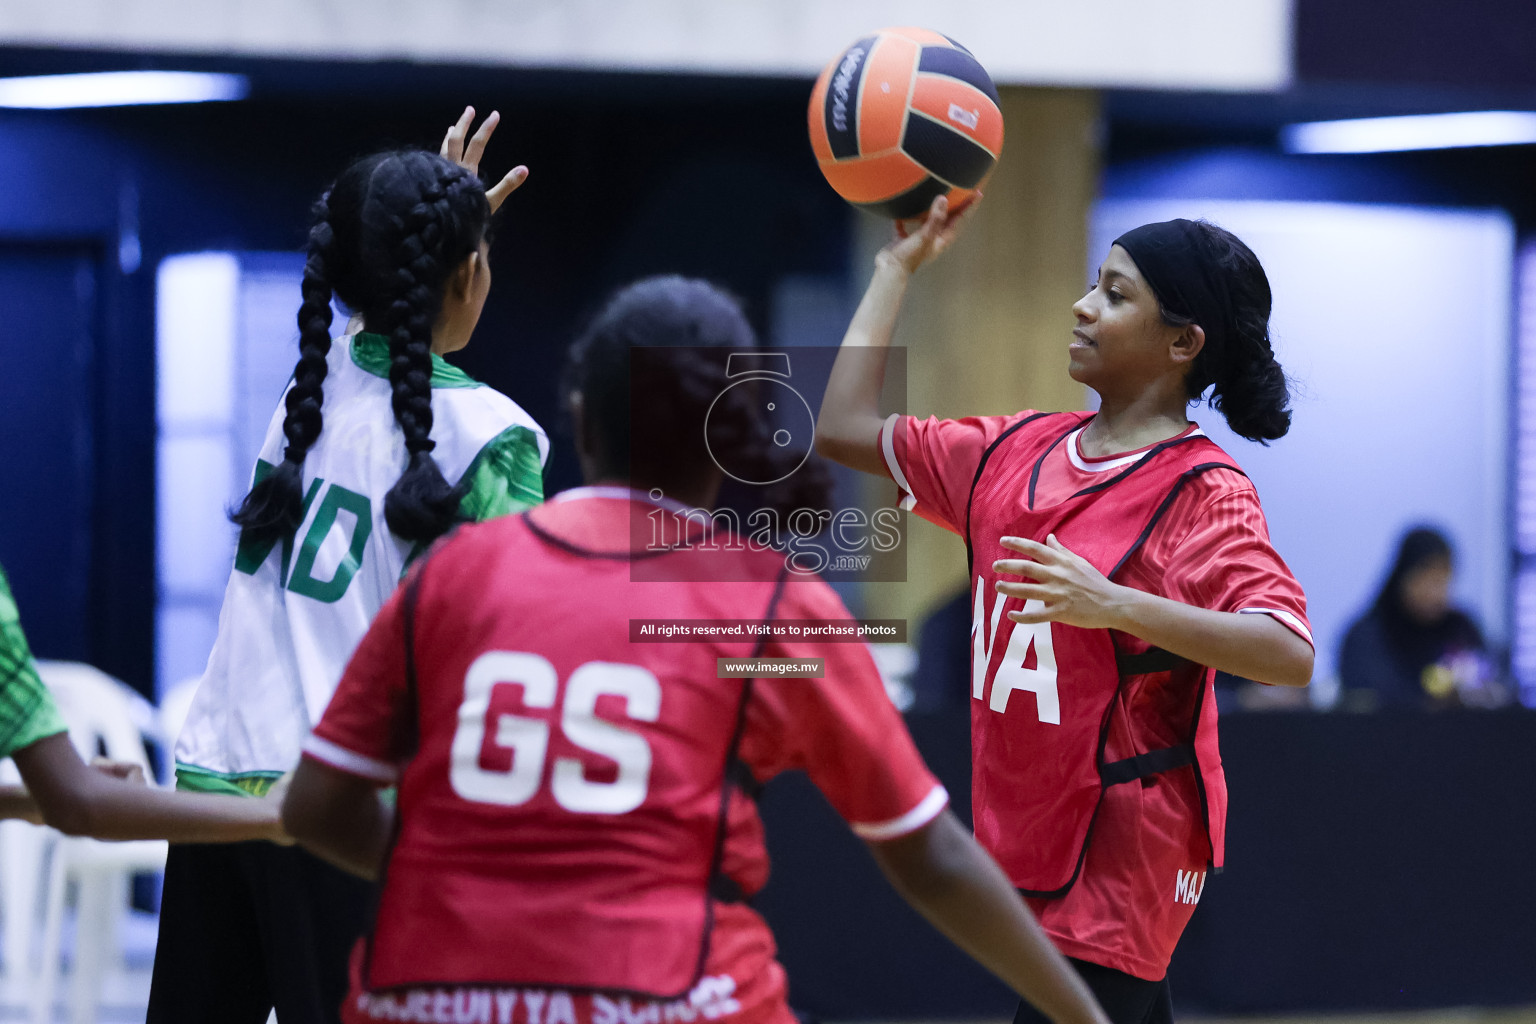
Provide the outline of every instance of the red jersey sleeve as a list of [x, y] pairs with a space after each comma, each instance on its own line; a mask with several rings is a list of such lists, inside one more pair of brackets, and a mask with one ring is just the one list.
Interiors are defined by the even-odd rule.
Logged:
[[924, 419], [894, 414], [881, 427], [880, 444], [886, 469], [901, 491], [900, 506], [940, 526], [963, 535], [967, 503], [978, 465], [987, 447], [1012, 425], [1036, 413], [1027, 411], [1008, 416], [969, 417], [957, 420]]
[[[802, 769], [854, 831], [865, 840], [891, 840], [925, 826], [948, 806], [948, 794], [928, 769], [886, 691], [865, 643], [770, 642], [762, 653], [768, 657], [824, 658], [825, 676], [819, 679], [757, 679], [738, 756], [764, 781], [784, 770]], [[851, 616], [831, 588], [819, 581], [789, 583], [777, 616], [801, 619], [845, 619]]]
[[1199, 488], [1192, 488], [1181, 517], [1190, 525], [1181, 535], [1164, 537], [1169, 549], [1153, 558], [1165, 557], [1165, 596], [1197, 607], [1226, 612], [1269, 614], [1314, 646], [1304, 591], [1270, 541], [1266, 522], [1256, 491], [1246, 478], [1227, 473], [1211, 473], [1201, 479]]
[[357, 647], [324, 714], [303, 747], [303, 754], [328, 766], [383, 785], [396, 783], [401, 765], [408, 754], [410, 721], [405, 673], [402, 601], [407, 588], [401, 585], [387, 601]]

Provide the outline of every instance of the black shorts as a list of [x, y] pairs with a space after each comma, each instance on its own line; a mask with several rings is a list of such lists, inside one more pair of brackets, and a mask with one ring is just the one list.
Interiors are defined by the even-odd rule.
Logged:
[[172, 845], [167, 863], [156, 954], [146, 1024], [264, 1024], [274, 1007], [282, 1024], [338, 1024], [347, 986], [347, 963], [352, 946], [367, 924], [374, 897], [372, 884], [335, 868], [297, 847], [281, 847], [264, 841], [222, 845]]
[[[1072, 958], [1068, 959], [1090, 988], [1113, 1024], [1172, 1024], [1173, 1018], [1169, 984], [1166, 977], [1159, 981], [1148, 981], [1104, 966]], [[1050, 1024], [1049, 1019], [1027, 1002], [1021, 1002], [1014, 1019], [1014, 1024]]]

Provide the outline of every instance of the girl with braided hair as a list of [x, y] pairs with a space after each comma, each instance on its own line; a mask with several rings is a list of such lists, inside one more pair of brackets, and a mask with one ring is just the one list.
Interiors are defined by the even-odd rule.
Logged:
[[[1173, 949], [1223, 852], [1226, 792], [1217, 742], [1212, 682], [1216, 669], [1275, 686], [1305, 686], [1312, 672], [1313, 652], [1303, 591], [1273, 547], [1255, 490], [1238, 465], [1188, 418], [1188, 405], [1206, 394], [1239, 436], [1266, 443], [1285, 435], [1290, 423], [1286, 378], [1270, 348], [1270, 286], [1256, 255], [1234, 235], [1209, 223], [1178, 220], [1138, 227], [1115, 240], [1092, 289], [1075, 304], [1068, 373], [1100, 396], [1098, 413], [1021, 413], [949, 420], [878, 414], [886, 352], [910, 275], [950, 245], [960, 223], [940, 197], [919, 230], [886, 246], [843, 342], [819, 415], [818, 446], [837, 462], [896, 481], [904, 506], [967, 540], [972, 608], [973, 809], [977, 836], [1028, 898], [1049, 935], [1074, 961], [1116, 1024], [1162, 1024], [1172, 1017], [1166, 970]], [[1039, 1019], [1031, 1007], [1019, 1007], [1017, 1024]]]
[[[175, 750], [179, 787], [202, 792], [260, 795], [297, 763], [302, 740], [327, 705], [349, 654], [414, 557], [459, 522], [486, 519], [531, 506], [542, 499], [542, 465], [549, 447], [543, 430], [510, 399], [478, 383], [441, 358], [467, 345], [490, 288], [487, 233], [494, 208], [527, 177], [519, 166], [487, 193], [475, 171], [497, 115], [465, 143], [474, 112], [468, 109], [437, 153], [406, 149], [365, 157], [345, 169], [315, 207], [298, 316], [300, 357], [291, 383], [271, 422], [249, 493], [231, 516], [241, 532], [213, 650]], [[371, 890], [301, 850], [248, 844], [176, 847], [169, 860], [148, 1020], [157, 1022], [264, 1021], [273, 1007], [285, 1022], [334, 1021], [344, 987], [346, 953], [365, 921]], [[354, 314], [361, 330], [333, 341], [330, 334], [332, 297]]]
[[[863, 644], [724, 636], [669, 644], [637, 641], [634, 618], [709, 620], [846, 619], [848, 612], [819, 578], [791, 579], [783, 552], [722, 544], [718, 533], [655, 546], [646, 525], [656, 511], [714, 509], [727, 464], [760, 467], [774, 445], [756, 402], [726, 398], [730, 353], [753, 348], [753, 335], [735, 301], [704, 281], [661, 276], [620, 289], [572, 348], [564, 385], [586, 484], [522, 515], [462, 528], [419, 563], [364, 637], [313, 737], [286, 797], [283, 818], [298, 840], [344, 868], [382, 881], [378, 917], [355, 953], [343, 1018], [351, 1024], [406, 1020], [525, 1021], [572, 1024], [709, 1020], [725, 1024], [794, 1024], [770, 930], [747, 902], [766, 882], [768, 864], [754, 795], [778, 771], [804, 769], [914, 906], [1060, 1024], [1106, 1024], [1085, 988], [1049, 944], [1003, 876], [947, 810], [947, 796], [919, 757]], [[720, 673], [720, 662], [763, 657], [825, 659], [817, 678], [747, 678], [760, 668]], [[399, 778], [398, 813], [376, 790]], [[826, 501], [813, 481], [789, 500]]]

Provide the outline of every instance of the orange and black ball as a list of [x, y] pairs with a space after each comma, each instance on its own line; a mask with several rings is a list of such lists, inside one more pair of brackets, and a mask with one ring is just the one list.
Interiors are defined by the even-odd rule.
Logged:
[[921, 216], [937, 195], [948, 194], [952, 210], [966, 203], [990, 172], [1002, 150], [1003, 124], [997, 91], [988, 73], [964, 46], [939, 33], [917, 28], [888, 28], [858, 40], [837, 56], [821, 73], [811, 94], [808, 115], [811, 144], [821, 169], [833, 188], [853, 205], [900, 220]]

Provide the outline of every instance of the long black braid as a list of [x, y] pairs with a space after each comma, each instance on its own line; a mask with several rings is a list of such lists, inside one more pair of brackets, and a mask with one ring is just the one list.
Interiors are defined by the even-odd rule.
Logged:
[[471, 190], [483, 197], [478, 180], [451, 164], [423, 187], [419, 202], [405, 218], [405, 231], [396, 248], [396, 292], [380, 327], [389, 338], [393, 412], [403, 432], [409, 459], [405, 472], [385, 497], [385, 516], [390, 529], [401, 538], [426, 543], [439, 536], [458, 521], [458, 507], [464, 491], [447, 483], [432, 455], [431, 358], [432, 327], [441, 309], [444, 283], [453, 265], [442, 260], [443, 237], [453, 220], [454, 197]]
[[432, 332], [450, 275], [485, 237], [491, 213], [479, 180], [463, 168], [425, 150], [401, 150], [372, 155], [349, 165], [316, 208], [316, 221], [310, 235], [299, 320], [301, 357], [286, 402], [284, 461], [254, 487], [231, 517], [242, 529], [242, 542], [270, 542], [292, 534], [303, 521], [302, 462], [323, 429], [323, 389], [330, 338], [332, 292], [346, 308], [362, 314], [366, 327], [389, 337], [393, 413], [405, 437], [407, 468], [385, 497], [385, 517], [391, 531], [406, 541], [428, 543], [457, 523], [461, 491], [447, 483], [432, 455], [431, 358]]
[[318, 440], [323, 426], [323, 384], [328, 372], [327, 357], [331, 346], [332, 290], [328, 274], [334, 246], [334, 233], [330, 224], [329, 191], [314, 206], [314, 224], [308, 236], [307, 256], [301, 289], [302, 301], [298, 314], [300, 358], [294, 372], [294, 383], [285, 396], [284, 436], [287, 442], [281, 464], [254, 485], [230, 518], [241, 527], [241, 541], [264, 545], [294, 533], [303, 522], [302, 464], [310, 447]]

